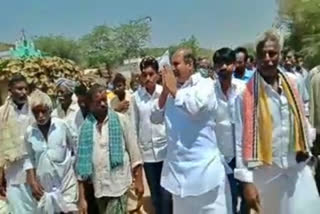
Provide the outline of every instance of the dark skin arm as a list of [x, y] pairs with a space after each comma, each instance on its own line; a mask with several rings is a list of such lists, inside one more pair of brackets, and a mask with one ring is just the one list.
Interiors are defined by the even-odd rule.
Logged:
[[253, 183], [242, 183], [243, 187], [243, 195], [246, 202], [249, 208], [254, 210], [258, 213], [260, 213], [261, 209], [260, 197], [258, 191], [256, 187]]
[[39, 201], [43, 195], [44, 193], [44, 189], [40, 183], [38, 181], [36, 177], [36, 174], [35, 169], [31, 169], [27, 170], [27, 183], [31, 186], [32, 192], [33, 197], [37, 200]]
[[79, 200], [78, 204], [79, 214], [87, 214], [87, 209], [88, 207], [87, 202], [85, 196], [85, 181], [78, 181], [79, 187]]
[[4, 169], [2, 166], [0, 169], [0, 197], [4, 197], [5, 199], [6, 195], [6, 183]]
[[136, 166], [133, 170], [133, 175], [135, 187], [135, 192], [138, 198], [141, 198], [143, 196], [144, 192], [143, 178], [143, 174], [142, 165], [140, 165]]

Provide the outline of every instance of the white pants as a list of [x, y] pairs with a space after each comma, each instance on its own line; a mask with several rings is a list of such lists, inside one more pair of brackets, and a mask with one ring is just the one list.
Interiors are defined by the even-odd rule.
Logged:
[[22, 184], [18, 185], [11, 185], [7, 187], [7, 197], [9, 208], [10, 213], [15, 214], [33, 214], [35, 213], [35, 209], [36, 202], [32, 195], [30, 187], [25, 184]]
[[229, 184], [227, 178], [225, 178], [222, 183], [211, 191], [201, 195], [197, 196], [189, 196], [182, 198], [176, 195], [173, 195], [173, 213], [176, 214], [232, 214], [232, 206], [230, 189]]
[[315, 214], [319, 213], [319, 210], [315, 211], [311, 211], [310, 205], [319, 200], [316, 186], [310, 167], [303, 164], [301, 164], [289, 169], [281, 169], [277, 166], [265, 167], [257, 169], [253, 171], [254, 183], [258, 189], [260, 196], [262, 210], [261, 214], [295, 214], [302, 213]]
[[0, 199], [0, 214], [8, 214], [9, 212], [8, 205], [6, 201]]

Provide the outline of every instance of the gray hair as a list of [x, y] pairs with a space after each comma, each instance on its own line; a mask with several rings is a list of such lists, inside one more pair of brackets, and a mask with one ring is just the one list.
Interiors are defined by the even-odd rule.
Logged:
[[48, 95], [38, 89], [31, 93], [30, 98], [30, 102], [29, 104], [32, 110], [34, 108], [37, 106], [42, 105], [48, 107], [49, 111], [52, 111], [53, 107], [53, 105], [51, 99]]
[[258, 58], [261, 58], [258, 56], [261, 56], [261, 52], [264, 46], [267, 41], [271, 41], [275, 42], [277, 49], [278, 47], [279, 52], [281, 52], [281, 39], [279, 34], [274, 30], [267, 30], [258, 40], [256, 46], [256, 53]]

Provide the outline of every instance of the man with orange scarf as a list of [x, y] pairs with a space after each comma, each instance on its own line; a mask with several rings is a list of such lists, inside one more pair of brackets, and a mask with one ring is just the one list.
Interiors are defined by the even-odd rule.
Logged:
[[258, 43], [256, 48], [257, 54], [257, 71], [247, 84], [246, 88], [236, 101], [235, 125], [236, 135], [236, 153], [237, 165], [234, 172], [236, 178], [243, 182], [243, 194], [248, 206], [252, 209], [259, 213], [286, 214], [300, 213], [311, 205], [310, 202], [317, 200], [318, 196], [315, 184], [310, 168], [307, 164], [311, 162], [311, 156], [309, 152], [310, 145], [309, 128], [304, 112], [303, 103], [300, 95], [296, 87], [296, 83], [278, 68], [280, 56], [280, 44], [278, 35], [271, 31], [267, 31]]

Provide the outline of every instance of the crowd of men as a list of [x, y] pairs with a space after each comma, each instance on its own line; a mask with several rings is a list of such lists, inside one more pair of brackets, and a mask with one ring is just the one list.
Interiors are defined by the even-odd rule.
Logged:
[[20, 74], [14, 75], [9, 81], [9, 95], [5, 103], [0, 109], [0, 196], [8, 205], [8, 213], [15, 214], [94, 213], [107, 214], [123, 214], [139, 210], [144, 192], [144, 173], [150, 190], [152, 202], [156, 214], [248, 214], [252, 213], [275, 214], [318, 213], [320, 173], [316, 164], [320, 140], [320, 98], [320, 66], [308, 71], [304, 67], [302, 57], [289, 50], [283, 51], [277, 34], [268, 30], [257, 42], [256, 57], [249, 56], [245, 48], [230, 49], [226, 47], [215, 51], [211, 61], [205, 57], [196, 60], [191, 50], [184, 48], [178, 49], [171, 58], [171, 64], [160, 67], [154, 56], [141, 59], [139, 81], [131, 81], [128, 91], [125, 76], [118, 74], [107, 84], [94, 84], [89, 89], [83, 84], [62, 78], [57, 81], [57, 97], [55, 105], [48, 95], [37, 89], [30, 91], [26, 79]]

